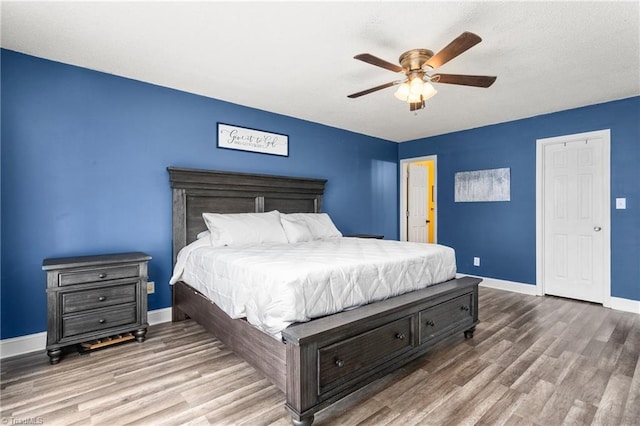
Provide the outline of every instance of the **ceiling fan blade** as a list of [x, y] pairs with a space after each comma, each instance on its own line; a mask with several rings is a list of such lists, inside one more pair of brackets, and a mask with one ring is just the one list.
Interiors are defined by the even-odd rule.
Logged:
[[472, 47], [481, 42], [481, 38], [475, 34], [468, 32], [464, 32], [445, 47], [424, 63], [423, 68], [427, 65], [434, 69], [438, 68]]
[[356, 98], [370, 93], [390, 87], [401, 83], [403, 81], [394, 81], [392, 82], [386, 83], [366, 90], [349, 95], [347, 96], [350, 98]]
[[379, 58], [367, 53], [354, 56], [354, 58], [373, 65], [381, 67], [394, 72], [402, 72], [403, 68], [398, 65], [391, 63]]
[[435, 74], [431, 76], [431, 82], [471, 86], [480, 87], [486, 88], [492, 85], [495, 81], [497, 77], [493, 76], [482, 76], [468, 75], [446, 74]]

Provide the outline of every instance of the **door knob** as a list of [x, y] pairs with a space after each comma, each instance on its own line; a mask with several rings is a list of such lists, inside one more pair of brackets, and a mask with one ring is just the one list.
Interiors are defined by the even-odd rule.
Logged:
[[595, 226], [594, 229], [595, 232], [597, 232], [601, 231], [602, 228], [599, 226]]

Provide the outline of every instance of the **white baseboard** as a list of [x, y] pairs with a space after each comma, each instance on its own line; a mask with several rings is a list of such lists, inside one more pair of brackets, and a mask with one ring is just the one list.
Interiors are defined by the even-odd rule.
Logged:
[[611, 297], [611, 308], [617, 310], [634, 313], [636, 314], [640, 314], [640, 301], [633, 300], [615, 297]]
[[[539, 295], [537, 292], [537, 286], [491, 278], [475, 276], [483, 280], [480, 284], [480, 286], [530, 295]], [[610, 300], [610, 308], [616, 310], [640, 314], [640, 301], [615, 297], [611, 297]], [[456, 277], [465, 276], [473, 276], [469, 274], [457, 274]]]
[[537, 287], [533, 285], [499, 279], [476, 276], [468, 274], [457, 274], [456, 277], [465, 276], [471, 276], [479, 278], [483, 280], [480, 284], [480, 286], [513, 292], [530, 295], [537, 295]]
[[[37, 351], [44, 351], [46, 347], [46, 332], [42, 332], [33, 334], [0, 340], [0, 359], [2, 359]], [[153, 325], [171, 321], [171, 313], [172, 309], [170, 307], [161, 309], [153, 310], [148, 312], [148, 321], [149, 325]]]
[[148, 321], [149, 325], [154, 325], [162, 323], [169, 322], [172, 320], [172, 307], [167, 308], [159, 309], [148, 312]]
[[0, 340], [0, 359], [8, 358], [14, 356], [37, 351], [45, 351], [46, 346], [47, 331], [33, 334]]

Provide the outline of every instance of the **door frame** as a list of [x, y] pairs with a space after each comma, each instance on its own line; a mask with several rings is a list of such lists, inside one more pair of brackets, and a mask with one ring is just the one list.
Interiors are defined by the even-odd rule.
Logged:
[[438, 240], [437, 235], [437, 225], [438, 221], [437, 216], [438, 209], [437, 196], [437, 155], [431, 155], [425, 156], [404, 159], [400, 160], [400, 180], [399, 203], [400, 212], [399, 216], [400, 220], [400, 241], [407, 241], [407, 219], [406, 215], [407, 207], [407, 174], [409, 162], [410, 163], [425, 161], [433, 161], [434, 167], [433, 197], [434, 211], [434, 232], [433, 239], [436, 244]]
[[603, 199], [605, 204], [602, 228], [604, 245], [603, 250], [604, 257], [603, 264], [603, 306], [611, 308], [611, 202], [610, 147], [611, 143], [610, 128], [596, 131], [545, 138], [536, 140], [536, 277], [536, 294], [541, 296], [545, 294], [544, 287], [544, 230], [544, 168], [545, 164], [544, 147], [549, 144], [568, 142], [575, 140], [600, 138], [604, 141], [603, 152]]

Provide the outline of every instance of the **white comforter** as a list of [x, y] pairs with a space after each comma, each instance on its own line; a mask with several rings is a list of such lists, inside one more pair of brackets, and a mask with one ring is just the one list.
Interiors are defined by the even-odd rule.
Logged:
[[277, 337], [282, 330], [292, 323], [305, 321], [419, 289], [454, 278], [456, 271], [454, 249], [442, 245], [355, 238], [340, 238], [289, 244], [267, 244], [233, 247], [210, 247], [208, 238], [204, 238], [187, 246], [180, 252], [171, 282], [184, 281], [208, 297], [232, 318], [246, 317], [250, 323]]

